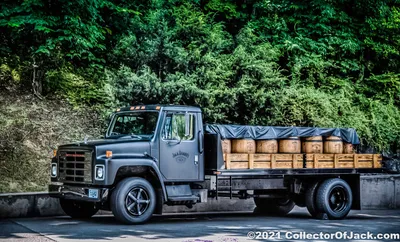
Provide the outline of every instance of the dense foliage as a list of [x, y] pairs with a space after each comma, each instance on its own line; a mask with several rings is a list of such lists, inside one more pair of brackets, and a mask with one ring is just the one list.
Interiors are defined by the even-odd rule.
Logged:
[[173, 0], [3, 0], [0, 9], [0, 88], [11, 90], [30, 90], [40, 98], [63, 97], [76, 107], [84, 105], [107, 110], [119, 106], [138, 103], [176, 103], [202, 106], [207, 122], [271, 125], [335, 126], [356, 128], [364, 144], [398, 153], [400, 138], [400, 0], [390, 0], [193, 0], [189, 1]]

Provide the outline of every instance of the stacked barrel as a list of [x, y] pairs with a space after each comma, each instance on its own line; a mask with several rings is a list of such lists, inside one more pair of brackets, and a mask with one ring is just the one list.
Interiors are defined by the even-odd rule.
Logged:
[[270, 140], [263, 140], [241, 139], [236, 139], [232, 140], [226, 139], [222, 140], [222, 148], [224, 154], [237, 153], [243, 153], [252, 154], [257, 153], [272, 154], [276, 153], [295, 154], [301, 153], [326, 154], [350, 154], [354, 153], [353, 145], [350, 143], [344, 143], [340, 137], [332, 136], [326, 137], [324, 141], [323, 136], [313, 136], [301, 139], [298, 137], [289, 137], [277, 140], [274, 139]]
[[377, 154], [355, 154], [352, 144], [344, 142], [340, 137], [332, 136], [324, 137], [320, 136], [302, 137], [288, 137], [280, 139], [264, 140], [242, 139], [222, 140], [222, 145], [225, 169], [290, 169], [313, 168], [380, 168], [381, 155]]

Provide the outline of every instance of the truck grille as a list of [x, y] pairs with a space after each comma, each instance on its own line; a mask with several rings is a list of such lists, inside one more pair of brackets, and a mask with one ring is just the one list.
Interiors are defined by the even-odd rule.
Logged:
[[59, 153], [59, 180], [68, 183], [92, 183], [92, 151], [67, 151], [61, 150]]

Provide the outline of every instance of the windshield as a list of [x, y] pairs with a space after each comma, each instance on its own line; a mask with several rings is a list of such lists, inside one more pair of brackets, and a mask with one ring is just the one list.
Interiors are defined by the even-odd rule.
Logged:
[[112, 136], [113, 138], [120, 137], [129, 137], [143, 139], [143, 138], [147, 139], [151, 139], [154, 134], [157, 122], [159, 113], [157, 112], [131, 112], [127, 113], [116, 114], [111, 125], [109, 136]]

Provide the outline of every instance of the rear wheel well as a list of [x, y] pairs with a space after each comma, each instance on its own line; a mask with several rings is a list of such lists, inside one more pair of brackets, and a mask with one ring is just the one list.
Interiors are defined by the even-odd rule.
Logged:
[[114, 188], [118, 183], [126, 178], [133, 177], [140, 177], [147, 180], [152, 186], [154, 188], [156, 195], [157, 199], [157, 203], [155, 211], [156, 214], [161, 214], [162, 212], [162, 207], [166, 198], [164, 198], [163, 190], [161, 184], [161, 182], [158, 177], [157, 174], [153, 168], [149, 166], [122, 166], [117, 171], [113, 185]]
[[342, 174], [338, 175], [323, 175], [311, 177], [307, 176], [297, 176], [287, 177], [288, 180], [285, 181], [289, 184], [286, 184], [290, 187], [291, 195], [300, 194], [301, 196], [305, 196], [305, 193], [310, 186], [316, 182], [321, 182], [328, 179], [333, 178], [338, 178], [342, 179], [348, 183], [351, 189], [353, 196], [353, 201], [352, 208], [357, 210], [361, 209], [360, 194], [360, 174]]

